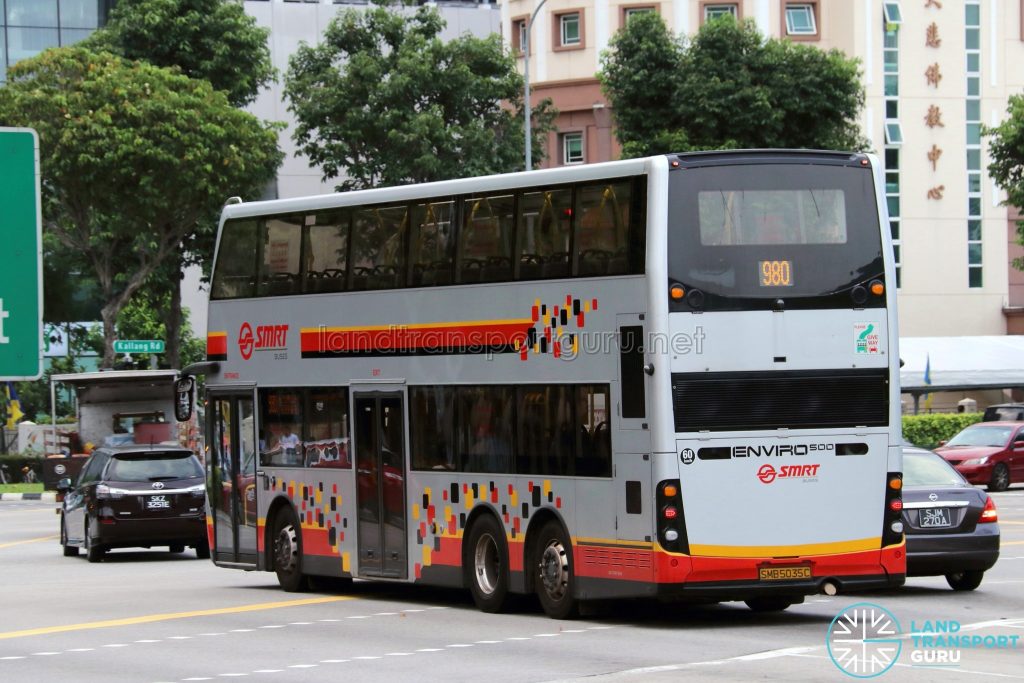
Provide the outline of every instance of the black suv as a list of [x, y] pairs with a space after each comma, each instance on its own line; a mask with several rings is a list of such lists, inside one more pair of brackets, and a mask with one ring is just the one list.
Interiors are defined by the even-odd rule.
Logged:
[[199, 558], [210, 558], [205, 521], [205, 494], [203, 469], [197, 457], [189, 450], [178, 446], [129, 444], [115, 447], [103, 447], [93, 452], [80, 473], [76, 485], [66, 478], [59, 481], [58, 490], [65, 494], [60, 512], [60, 537], [65, 557], [77, 555], [80, 547], [85, 549], [89, 562], [98, 562], [109, 548], [169, 546], [171, 552], [183, 552], [186, 545], [194, 547]]

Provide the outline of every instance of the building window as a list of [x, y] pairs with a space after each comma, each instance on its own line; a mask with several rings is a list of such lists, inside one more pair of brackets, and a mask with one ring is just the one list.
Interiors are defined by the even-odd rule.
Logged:
[[894, 146], [902, 145], [903, 141], [903, 135], [901, 125], [899, 121], [886, 120], [885, 125], [885, 136], [886, 144]]
[[514, 54], [518, 56], [525, 54], [528, 43], [528, 36], [527, 29], [528, 21], [526, 17], [512, 20], [511, 42]]
[[704, 4], [703, 9], [702, 21], [706, 23], [725, 16], [729, 16], [735, 19], [739, 19], [739, 9], [737, 3], [716, 3], [714, 4]]
[[902, 15], [900, 6], [898, 2], [886, 2], [883, 6], [883, 11], [886, 29], [898, 27], [902, 22]]
[[817, 3], [787, 3], [784, 8], [786, 32], [787, 36], [810, 37], [817, 36], [818, 32], [816, 15], [817, 9]]
[[581, 16], [579, 12], [573, 12], [571, 13], [559, 15], [558, 19], [559, 25], [560, 45], [564, 47], [572, 47], [581, 45], [582, 41], [581, 32]]
[[976, 0], [968, 0], [965, 9], [967, 68], [966, 128], [967, 200], [967, 230], [968, 288], [981, 288], [983, 284], [982, 199], [981, 185], [982, 171], [981, 129], [980, 66], [980, 3]]
[[561, 135], [563, 164], [567, 165], [584, 163], [583, 132], [574, 132]]
[[652, 5], [647, 5], [645, 6], [626, 6], [622, 8], [622, 17], [621, 26], [625, 26], [631, 18], [642, 14], [657, 13], [657, 8]]

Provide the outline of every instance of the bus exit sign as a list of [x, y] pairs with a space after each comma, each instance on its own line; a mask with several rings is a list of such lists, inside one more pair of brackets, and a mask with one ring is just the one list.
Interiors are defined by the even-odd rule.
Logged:
[[42, 343], [42, 256], [39, 147], [37, 134], [33, 129], [0, 127], [0, 205], [3, 209], [0, 219], [0, 248], [4, 256], [0, 274], [0, 380], [33, 380], [41, 377], [43, 360]]

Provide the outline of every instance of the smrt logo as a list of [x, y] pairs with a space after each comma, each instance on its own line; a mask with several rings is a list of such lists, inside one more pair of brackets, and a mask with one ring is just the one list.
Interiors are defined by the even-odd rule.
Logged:
[[238, 339], [238, 344], [241, 356], [245, 360], [250, 359], [253, 351], [254, 339], [252, 329], [249, 323], [245, 322], [241, 326]]
[[241, 326], [238, 339], [239, 352], [244, 360], [250, 359], [254, 351], [277, 350], [284, 350], [287, 346], [287, 337], [288, 325], [260, 325], [256, 327], [256, 333], [254, 337], [252, 328], [248, 322], [244, 322]]
[[757, 472], [757, 476], [760, 481], [766, 484], [770, 484], [777, 479], [788, 478], [800, 478], [813, 477], [817, 475], [821, 464], [805, 465], [791, 465], [783, 466], [777, 469], [768, 463], [760, 467]]

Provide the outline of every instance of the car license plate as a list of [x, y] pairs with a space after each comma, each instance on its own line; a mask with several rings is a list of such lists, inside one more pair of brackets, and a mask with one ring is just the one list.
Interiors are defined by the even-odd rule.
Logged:
[[146, 505], [146, 509], [170, 509], [170, 501], [168, 500], [166, 495], [153, 495], [147, 498]]
[[810, 566], [790, 566], [788, 567], [763, 567], [759, 568], [759, 580], [764, 581], [777, 581], [807, 579], [812, 577]]
[[952, 526], [950, 511], [948, 508], [926, 508], [920, 510], [919, 517], [919, 526], [922, 528], [935, 528], [948, 527]]

